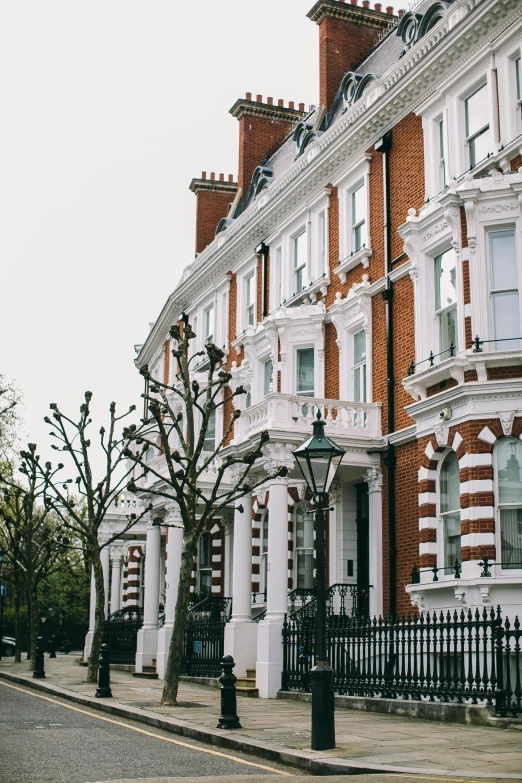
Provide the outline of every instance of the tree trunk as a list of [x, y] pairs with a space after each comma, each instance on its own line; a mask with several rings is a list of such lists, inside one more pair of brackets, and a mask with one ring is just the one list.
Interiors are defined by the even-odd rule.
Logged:
[[22, 644], [22, 633], [21, 610], [21, 600], [19, 579], [15, 579], [14, 604], [15, 641], [15, 662], [17, 663], [21, 662]]
[[197, 538], [192, 535], [184, 541], [181, 562], [178, 595], [176, 605], [173, 631], [170, 643], [164, 682], [161, 704], [168, 706], [176, 706], [179, 683], [180, 668], [184, 642], [185, 630], [187, 621], [190, 595], [190, 583], [195, 549]]
[[96, 594], [95, 617], [95, 622], [91, 649], [88, 662], [87, 683], [97, 683], [98, 676], [99, 656], [103, 639], [105, 620], [105, 596], [103, 572], [99, 549], [92, 557], [92, 563], [94, 574]]

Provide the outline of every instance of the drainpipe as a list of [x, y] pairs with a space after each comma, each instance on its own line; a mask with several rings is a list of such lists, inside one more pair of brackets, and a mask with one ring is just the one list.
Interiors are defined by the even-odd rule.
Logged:
[[[393, 266], [391, 247], [391, 219], [390, 166], [389, 157], [392, 144], [392, 132], [390, 131], [375, 144], [375, 151], [382, 153], [383, 165], [384, 235], [385, 284], [382, 295], [386, 308], [386, 347], [388, 435], [395, 431], [395, 389], [393, 339], [393, 285], [390, 276]], [[396, 490], [395, 467], [396, 462], [395, 447], [389, 441], [385, 461], [388, 473], [388, 522], [389, 544], [389, 613], [392, 617], [396, 616], [397, 604], [396, 577], [397, 571], [396, 554]]]
[[257, 245], [255, 252], [260, 255], [262, 255], [262, 318], [268, 317], [268, 311], [269, 307], [268, 302], [268, 283], [267, 264], [267, 260], [269, 253], [269, 246], [262, 242], [258, 247]]

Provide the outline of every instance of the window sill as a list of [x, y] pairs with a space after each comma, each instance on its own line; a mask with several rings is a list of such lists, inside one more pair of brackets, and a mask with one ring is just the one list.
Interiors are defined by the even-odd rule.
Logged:
[[325, 297], [330, 283], [330, 278], [325, 275], [320, 278], [303, 289], [299, 292], [293, 295], [282, 302], [277, 309], [284, 307], [294, 306], [303, 302], [307, 297], [313, 305], [317, 301], [317, 293], [321, 293], [323, 297]]
[[365, 269], [369, 267], [369, 260], [372, 255], [372, 248], [364, 247], [341, 261], [338, 266], [334, 271], [334, 272], [339, 278], [342, 284], [346, 284], [346, 273], [361, 264]]
[[508, 367], [522, 363], [522, 348], [517, 350], [497, 351], [484, 351], [477, 353], [467, 352], [467, 360], [469, 364], [477, 373], [477, 381], [484, 382], [488, 380], [487, 373], [488, 368], [497, 368]]

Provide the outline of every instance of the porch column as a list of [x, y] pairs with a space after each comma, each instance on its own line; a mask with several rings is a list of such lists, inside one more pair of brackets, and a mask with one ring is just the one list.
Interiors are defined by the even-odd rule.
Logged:
[[166, 564], [165, 624], [158, 632], [157, 670], [159, 678], [164, 679], [168, 656], [174, 625], [175, 610], [177, 601], [183, 542], [183, 525], [178, 503], [172, 502], [167, 504], [166, 509], [165, 523], [167, 528]]
[[100, 555], [103, 574], [104, 592], [105, 599], [104, 604], [104, 613], [106, 619], [108, 617], [109, 603], [109, 585], [110, 563], [110, 553], [108, 547], [104, 546], [101, 550]]
[[83, 661], [87, 661], [90, 654], [92, 644], [92, 640], [94, 632], [95, 623], [96, 591], [94, 573], [94, 569], [91, 567], [90, 597], [89, 614], [89, 627], [85, 639], [84, 646]]
[[147, 516], [145, 575], [143, 626], [138, 633], [137, 643], [136, 662], [135, 668], [136, 672], [142, 672], [144, 666], [151, 666], [153, 661], [157, 656], [159, 601], [159, 576], [161, 533], [160, 526], [155, 524], [150, 511]]
[[381, 467], [371, 467], [365, 473], [365, 480], [368, 486], [369, 500], [369, 579], [371, 587], [369, 595], [370, 617], [383, 615], [383, 568], [382, 545], [382, 485], [383, 479]]
[[123, 550], [121, 545], [112, 545], [110, 548], [110, 557], [112, 566], [111, 581], [110, 606], [110, 613], [112, 614], [121, 608], [121, 567]]
[[252, 494], [248, 493], [236, 503], [234, 518], [232, 579], [232, 617], [225, 629], [224, 651], [233, 657], [236, 663], [235, 674], [240, 677], [246, 677], [246, 669], [256, 669], [257, 637], [257, 625], [251, 621], [252, 564]]
[[275, 698], [281, 687], [281, 679], [283, 659], [282, 627], [288, 603], [288, 478], [279, 477], [271, 480], [268, 486], [269, 491], [268, 508], [269, 517], [268, 528], [267, 615], [259, 625], [258, 634], [256, 676], [260, 698]]

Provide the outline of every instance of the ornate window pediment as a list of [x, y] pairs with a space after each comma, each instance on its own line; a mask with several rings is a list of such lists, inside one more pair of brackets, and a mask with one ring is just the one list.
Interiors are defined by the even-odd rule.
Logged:
[[319, 131], [315, 130], [313, 124], [305, 122], [300, 122], [295, 128], [293, 136], [293, 140], [297, 143], [298, 150], [296, 158], [300, 157], [308, 146], [323, 134]]
[[401, 37], [404, 47], [401, 54], [403, 55], [410, 49], [430, 30], [442, 19], [452, 0], [444, 2], [440, 1], [433, 4], [423, 15], [410, 11], [403, 16], [398, 26], [396, 34]]
[[255, 170], [252, 179], [252, 183], [254, 195], [255, 199], [260, 192], [269, 186], [274, 180], [272, 168], [262, 166], [258, 166]]

